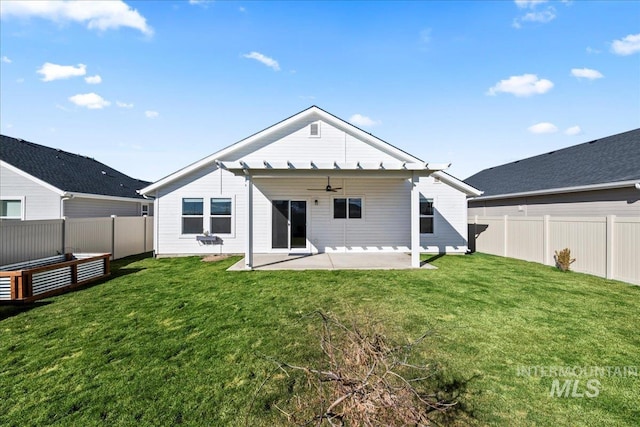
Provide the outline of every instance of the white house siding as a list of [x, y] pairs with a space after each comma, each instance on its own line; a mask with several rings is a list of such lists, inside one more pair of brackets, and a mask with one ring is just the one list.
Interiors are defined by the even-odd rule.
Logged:
[[612, 215], [628, 217], [640, 217], [640, 192], [633, 187], [617, 189], [559, 194], [516, 198], [498, 200], [474, 201], [469, 201], [469, 215], [490, 216], [499, 216], [503, 215], [516, 216], [541, 216], [545, 215], [558, 216], [599, 216]]
[[307, 163], [312, 160], [317, 163], [330, 163], [334, 161], [343, 162], [392, 162], [397, 163], [398, 159], [379, 149], [356, 138], [344, 130], [335, 127], [325, 122], [320, 122], [320, 137], [313, 137], [309, 135], [309, 125], [313, 120], [299, 122], [294, 126], [290, 126], [282, 129], [260, 143], [258, 150], [253, 145], [250, 151], [237, 151], [230, 156], [219, 160], [235, 161], [241, 159], [248, 162], [262, 162], [266, 160], [277, 162], [284, 162], [288, 160], [292, 162], [303, 162]]
[[467, 200], [465, 194], [443, 182], [436, 183], [432, 177], [422, 177], [419, 183], [419, 189], [422, 196], [434, 199], [434, 234], [422, 234], [420, 239], [421, 251], [431, 253], [467, 253]]
[[126, 201], [86, 198], [81, 198], [77, 197], [65, 201], [63, 206], [64, 216], [71, 218], [81, 218], [108, 217], [112, 215], [121, 216], [141, 216], [141, 202], [135, 201], [130, 202]]
[[[271, 219], [272, 215], [272, 200], [303, 200], [307, 202], [307, 236], [310, 252], [319, 252], [410, 251], [410, 195], [411, 185], [408, 178], [400, 176], [390, 177], [331, 177], [331, 186], [343, 188], [337, 192], [313, 191], [308, 189], [323, 189], [326, 184], [326, 176], [253, 178], [254, 253], [272, 253]], [[245, 177], [210, 166], [160, 189], [156, 205], [157, 239], [156, 253], [160, 255], [226, 253], [244, 253], [246, 208]], [[435, 184], [431, 177], [423, 177], [419, 189], [424, 196], [435, 200], [435, 235], [422, 235], [421, 242], [424, 252], [466, 252], [466, 200], [464, 194], [443, 183]], [[213, 197], [229, 197], [233, 199], [233, 234], [221, 236], [223, 245], [205, 245], [198, 243], [193, 235], [181, 236], [181, 208], [182, 198], [203, 198], [204, 206], [203, 228], [208, 229], [209, 199]], [[361, 197], [363, 201], [363, 219], [333, 219], [332, 203], [335, 197]]]
[[[173, 182], [158, 191], [155, 208], [156, 232], [156, 255], [190, 254], [239, 253], [244, 252], [244, 230], [246, 206], [244, 178], [235, 176], [230, 172], [218, 169], [214, 166], [209, 166]], [[210, 206], [208, 202], [211, 197], [228, 197], [233, 198], [232, 235], [220, 235], [223, 241], [223, 245], [205, 245], [197, 242], [194, 235], [182, 235], [182, 198], [202, 198], [204, 203], [204, 210], [203, 229], [209, 230], [208, 222]]]
[[0, 198], [24, 197], [24, 210], [25, 220], [34, 220], [59, 219], [61, 216], [60, 196], [53, 191], [0, 165]]

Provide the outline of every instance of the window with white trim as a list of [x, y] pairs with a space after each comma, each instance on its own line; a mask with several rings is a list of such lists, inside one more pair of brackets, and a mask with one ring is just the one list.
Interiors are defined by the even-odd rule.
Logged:
[[333, 198], [333, 219], [362, 219], [363, 201], [361, 197], [350, 197], [348, 198]]
[[203, 198], [182, 198], [182, 234], [201, 234], [203, 231]]
[[149, 205], [147, 204], [142, 204], [141, 207], [141, 216], [148, 216], [149, 212]]
[[209, 231], [213, 234], [232, 234], [232, 198], [210, 198], [210, 226]]
[[433, 199], [425, 198], [421, 196], [420, 199], [420, 234], [434, 234], [434, 214]]
[[13, 199], [4, 199], [0, 200], [0, 219], [23, 219], [23, 200], [19, 198]]

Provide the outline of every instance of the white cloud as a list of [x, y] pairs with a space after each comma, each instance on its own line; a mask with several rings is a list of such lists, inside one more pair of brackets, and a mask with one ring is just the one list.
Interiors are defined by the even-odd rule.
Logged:
[[552, 7], [548, 7], [546, 10], [538, 12], [530, 12], [526, 14], [520, 18], [521, 21], [530, 22], [534, 22], [547, 23], [551, 21], [556, 18], [555, 9]]
[[575, 68], [571, 70], [571, 75], [578, 78], [585, 78], [591, 80], [599, 79], [605, 77], [599, 71], [592, 69], [585, 68], [577, 69], [579, 68]]
[[100, 75], [94, 75], [96, 76], [91, 76], [85, 77], [85, 82], [89, 84], [100, 84], [102, 81], [102, 79]]
[[544, 79], [539, 79], [537, 75], [533, 74], [526, 74], [519, 76], [512, 76], [508, 79], [502, 80], [488, 90], [487, 95], [495, 96], [499, 92], [510, 93], [516, 96], [523, 97], [539, 94], [543, 94], [549, 91], [554, 85], [550, 80]]
[[256, 60], [269, 67], [276, 71], [280, 71], [280, 67], [278, 62], [272, 58], [266, 56], [261, 53], [254, 51], [248, 54], [244, 54], [243, 57]]
[[246, 12], [246, 8], [242, 6], [238, 8], [238, 10], [243, 13]]
[[69, 98], [69, 101], [79, 106], [88, 108], [89, 109], [101, 109], [110, 105], [111, 103], [105, 100], [99, 95], [95, 93], [89, 93], [85, 94], [78, 94], [73, 96]]
[[145, 116], [150, 119], [154, 119], [158, 117], [159, 116], [159, 112], [150, 110], [146, 110], [148, 111], [145, 111]]
[[420, 42], [423, 44], [429, 44], [432, 39], [431, 36], [432, 30], [431, 28], [427, 28], [422, 30], [421, 30], [419, 34], [420, 38]]
[[526, 129], [528, 130], [528, 131], [534, 134], [546, 134], [555, 133], [559, 130], [556, 126], [551, 123], [547, 122], [543, 122], [533, 125]]
[[12, 60], [6, 56], [2, 56], [1, 59], [2, 62], [5, 63], [12, 63]]
[[567, 128], [564, 132], [565, 134], [570, 136], [579, 135], [582, 133], [581, 127], [577, 125]]
[[102, 31], [124, 27], [136, 29], [149, 36], [153, 34], [153, 30], [147, 23], [145, 18], [121, 0], [103, 1], [0, 1], [0, 13], [2, 17], [14, 16], [24, 18], [29, 18], [33, 17], [45, 19], [59, 23], [64, 22], [72, 22], [85, 23], [88, 29], [96, 29]]
[[615, 54], [625, 56], [633, 54], [640, 51], [640, 33], [636, 34], [632, 34], [628, 35], [620, 40], [613, 41], [611, 45], [611, 49]]
[[134, 107], [134, 104], [132, 103], [125, 103], [120, 101], [116, 101], [116, 106], [120, 108], [123, 108], [130, 109]]
[[46, 82], [51, 81], [63, 79], [67, 79], [73, 77], [82, 76], [86, 74], [86, 65], [82, 64], [78, 64], [77, 66], [67, 65], [59, 65], [47, 62], [41, 66], [41, 68], [37, 70], [37, 73], [43, 75], [42, 81]]
[[589, 47], [587, 47], [586, 50], [587, 53], [590, 54], [600, 54], [601, 52], [602, 51]]
[[514, 0], [515, 4], [520, 8], [534, 8], [539, 4], [545, 3], [549, 0]]
[[355, 114], [350, 117], [349, 122], [357, 126], [374, 126], [380, 124], [380, 122], [372, 119], [366, 116], [359, 114]]

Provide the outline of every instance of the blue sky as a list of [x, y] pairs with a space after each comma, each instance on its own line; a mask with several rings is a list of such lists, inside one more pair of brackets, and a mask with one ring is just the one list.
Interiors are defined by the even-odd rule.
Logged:
[[612, 1], [381, 2], [255, 2], [207, 1], [15, 2], [2, 0], [0, 38], [0, 129], [3, 134], [93, 157], [134, 177], [153, 181], [315, 104], [428, 162], [453, 162], [449, 172], [463, 179], [485, 168], [640, 127], [640, 2]]

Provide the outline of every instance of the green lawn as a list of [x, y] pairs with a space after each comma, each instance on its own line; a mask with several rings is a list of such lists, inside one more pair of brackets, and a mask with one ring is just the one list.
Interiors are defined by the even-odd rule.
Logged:
[[[108, 281], [25, 307], [0, 307], [0, 425], [14, 426], [45, 425], [242, 425], [248, 415], [248, 425], [284, 424], [284, 418], [270, 406], [274, 399], [284, 398], [285, 389], [270, 385], [254, 400], [255, 391], [273, 367], [262, 355], [300, 364], [313, 364], [319, 353], [313, 323], [302, 315], [320, 309], [347, 319], [364, 314], [384, 324], [388, 336], [400, 341], [417, 337], [429, 328], [438, 332], [419, 351], [425, 361], [440, 361], [440, 381], [466, 384], [460, 402], [462, 424], [519, 426], [548, 425], [636, 426], [640, 416], [640, 378], [633, 376], [599, 375], [598, 397], [550, 397], [553, 377], [519, 375], [518, 367], [576, 367], [640, 366], [640, 287], [586, 275], [562, 272], [541, 265], [480, 254], [442, 257], [432, 262], [439, 270], [266, 272], [225, 272], [238, 258], [205, 264], [198, 258], [156, 259], [127, 259], [113, 263], [113, 277]], [[578, 392], [585, 392], [590, 375], [579, 376]]]

